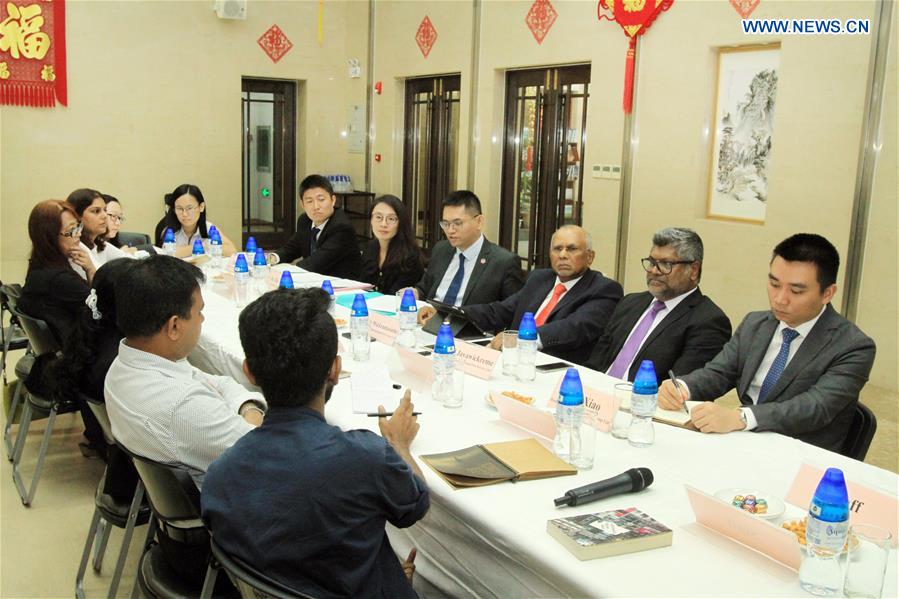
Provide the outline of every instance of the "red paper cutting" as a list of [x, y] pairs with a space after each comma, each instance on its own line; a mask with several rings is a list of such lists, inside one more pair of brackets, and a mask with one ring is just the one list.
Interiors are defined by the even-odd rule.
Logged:
[[438, 35], [436, 30], [428, 16], [425, 16], [420, 24], [415, 37], [417, 45], [425, 58], [427, 58], [436, 41]]
[[760, 0], [730, 0], [730, 2], [740, 15], [744, 19], [748, 18], [760, 3]]
[[42, 107], [54, 107], [57, 100], [67, 106], [66, 53], [65, 32], [65, 0], [4, 0], [0, 9], [0, 104]]
[[535, 0], [526, 16], [525, 21], [533, 36], [540, 45], [557, 18], [557, 13], [550, 0]]
[[293, 47], [292, 43], [277, 25], [273, 25], [256, 41], [275, 64]]

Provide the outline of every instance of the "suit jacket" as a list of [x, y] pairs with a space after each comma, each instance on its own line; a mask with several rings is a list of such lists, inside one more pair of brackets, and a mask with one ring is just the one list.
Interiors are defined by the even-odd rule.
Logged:
[[[673, 370], [677, 375], [686, 374], [703, 366], [716, 355], [730, 338], [732, 330], [730, 321], [720, 308], [697, 288], [661, 320], [646, 339], [636, 355], [628, 373], [627, 380], [633, 381], [642, 360], [652, 360], [659, 381], [667, 379], [669, 370]], [[592, 369], [604, 372], [611, 366], [638, 321], [653, 300], [652, 294], [647, 291], [627, 295], [616, 307], [587, 364]]]
[[361, 259], [354, 230], [350, 221], [342, 209], [336, 208], [318, 237], [315, 254], [311, 254], [312, 220], [304, 213], [297, 221], [296, 232], [284, 247], [274, 252], [279, 255], [281, 262], [292, 262], [298, 258], [303, 258], [299, 266], [306, 270], [336, 277], [358, 280], [361, 274]]
[[376, 239], [372, 239], [366, 246], [361, 259], [361, 274], [360, 281], [373, 284], [375, 290], [387, 295], [394, 295], [398, 290], [415, 285], [421, 278], [424, 273], [424, 269], [420, 252], [408, 256], [398, 268], [381, 269], [378, 263], [380, 256], [380, 242]]
[[[584, 364], [593, 346], [605, 327], [623, 293], [620, 284], [596, 271], [588, 270], [574, 286], [564, 294], [543, 325], [537, 328], [544, 352], [568, 361]], [[502, 301], [497, 301], [487, 304], [465, 306], [465, 312], [483, 330], [517, 329], [524, 312], [536, 313], [555, 285], [556, 273], [550, 269], [539, 269], [532, 272], [521, 290]]]
[[691, 400], [713, 400], [735, 387], [743, 405], [751, 409], [758, 423], [756, 430], [777, 432], [834, 451], [841, 449], [853, 417], [858, 395], [868, 378], [875, 356], [875, 343], [863, 332], [828, 305], [762, 404], [754, 405], [747, 392], [779, 323], [770, 311], [749, 313], [719, 354], [703, 368], [683, 377], [689, 388]]
[[[523, 276], [518, 256], [499, 246], [490, 242], [485, 238], [462, 299], [462, 305], [481, 304], [506, 299], [520, 290], [523, 284]], [[457, 252], [445, 239], [434, 245], [428, 266], [422, 278], [415, 286], [419, 291], [419, 297], [425, 300], [433, 299], [448, 267]]]

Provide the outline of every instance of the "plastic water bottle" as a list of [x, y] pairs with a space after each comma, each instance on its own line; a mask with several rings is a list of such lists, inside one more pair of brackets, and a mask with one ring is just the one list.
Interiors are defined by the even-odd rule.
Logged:
[[221, 235], [217, 229], [214, 226], [209, 229], [209, 252], [211, 259], [211, 268], [215, 271], [221, 271], [222, 247], [222, 240]]
[[254, 280], [254, 292], [258, 297], [268, 291], [268, 281], [267, 283], [269, 268], [266, 256], [262, 248], [257, 248], [254, 256], [253, 263], [252, 276]]
[[399, 312], [399, 318], [400, 332], [397, 338], [397, 343], [403, 347], [414, 348], [416, 344], [415, 328], [416, 330], [418, 309], [416, 300], [412, 289], [406, 289], [403, 294]]
[[518, 380], [527, 382], [535, 380], [536, 374], [537, 334], [536, 325], [533, 313], [529, 312], [525, 312], [519, 325], [518, 335], [518, 339], [516, 375]]
[[637, 447], [647, 447], [654, 444], [654, 431], [652, 419], [656, 411], [657, 401], [658, 384], [652, 360], [643, 360], [634, 379], [631, 400], [631, 411], [632, 417], [627, 436], [630, 445]]
[[434, 373], [434, 382], [432, 388], [432, 398], [448, 407], [461, 407], [462, 400], [461, 386], [460, 382], [462, 373], [455, 370], [455, 356], [456, 352], [454, 340], [451, 328], [448, 322], [444, 322], [440, 327], [434, 347], [432, 362]]
[[174, 232], [171, 228], [166, 228], [163, 237], [163, 242], [162, 246], [163, 254], [168, 255], [174, 255], [176, 250], [176, 240]]
[[849, 500], [843, 472], [835, 468], [828, 468], [816, 489], [809, 508], [806, 531], [806, 555], [802, 562], [799, 573], [800, 583], [803, 589], [815, 595], [834, 595], [839, 593], [843, 585], [842, 569], [838, 560], [846, 542], [849, 524]]
[[553, 447], [554, 453], [561, 459], [573, 465], [580, 464], [581, 448], [580, 428], [584, 410], [584, 395], [582, 383], [578, 371], [574, 368], [568, 368], [565, 374], [561, 385], [555, 414], [556, 432]]
[[350, 320], [353, 359], [358, 362], [368, 361], [370, 354], [370, 344], [368, 320], [369, 315], [366, 302], [363, 294], [359, 293], [355, 295], [352, 306]]
[[248, 301], [248, 291], [250, 275], [249, 268], [245, 255], [241, 253], [237, 255], [234, 268], [235, 292], [235, 299], [238, 307], [242, 307], [246, 305]]
[[292, 276], [290, 272], [285, 269], [282, 273], [279, 283], [279, 288], [286, 289], [294, 289], [294, 285]]
[[255, 254], [257, 248], [257, 244], [255, 238], [251, 236], [247, 238], [245, 249], [246, 253]]
[[334, 291], [333, 286], [330, 280], [327, 279], [322, 282], [321, 289], [327, 293], [330, 298], [330, 302], [328, 310], [329, 314], [333, 317], [335, 314], [335, 309], [336, 299]]

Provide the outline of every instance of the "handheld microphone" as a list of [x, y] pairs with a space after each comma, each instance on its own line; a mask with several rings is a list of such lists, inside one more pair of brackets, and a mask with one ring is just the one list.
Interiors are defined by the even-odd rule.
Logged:
[[647, 467], [631, 468], [623, 473], [608, 479], [586, 485], [567, 491], [563, 497], [553, 499], [556, 507], [565, 505], [572, 506], [577, 506], [619, 494], [641, 491], [651, 485], [654, 479], [652, 472]]

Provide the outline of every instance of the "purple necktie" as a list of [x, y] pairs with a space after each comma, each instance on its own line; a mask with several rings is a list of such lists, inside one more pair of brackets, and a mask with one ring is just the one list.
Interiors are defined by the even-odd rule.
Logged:
[[608, 375], [617, 378], [625, 378], [628, 370], [650, 329], [658, 313], [666, 307], [664, 303], [657, 300], [654, 300], [649, 310], [635, 328], [625, 344], [619, 352], [611, 366], [607, 372]]

